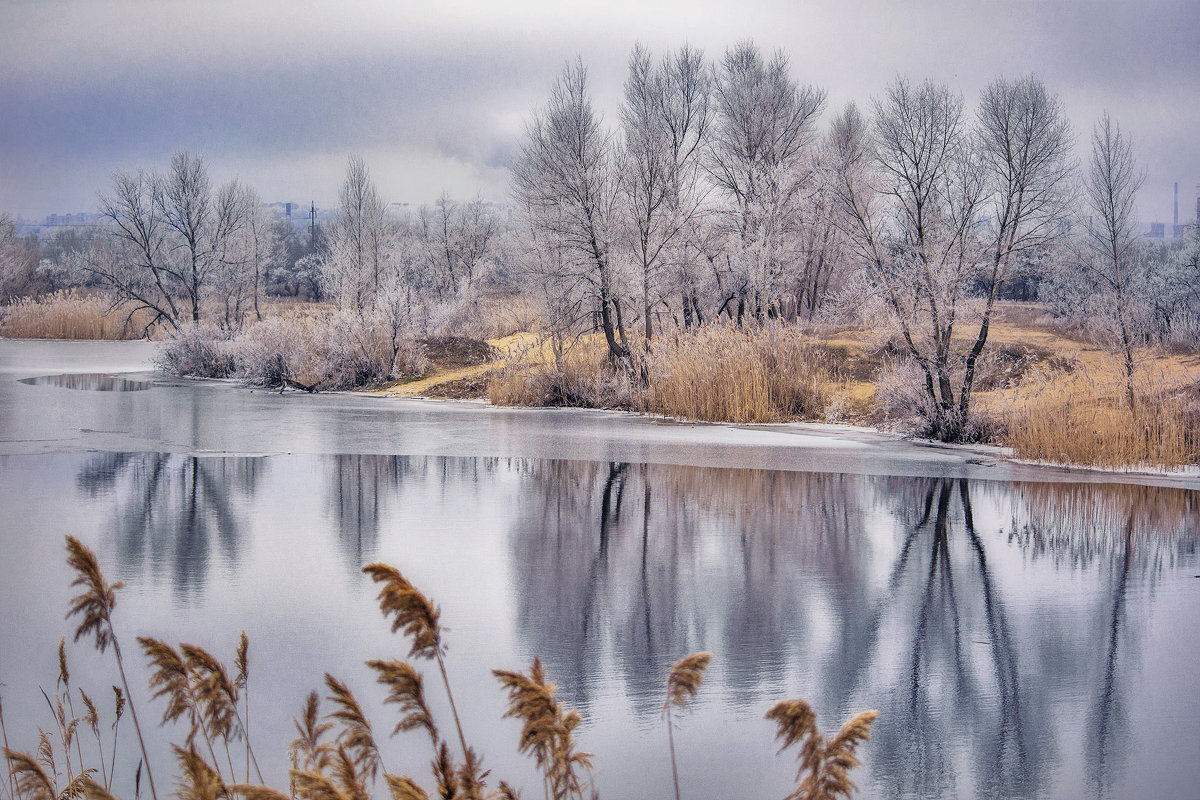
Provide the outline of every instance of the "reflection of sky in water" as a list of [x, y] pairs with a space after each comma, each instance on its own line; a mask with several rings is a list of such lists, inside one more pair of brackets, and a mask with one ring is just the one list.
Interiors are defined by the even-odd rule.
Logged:
[[[351, 684], [383, 733], [395, 723], [362, 660], [403, 655], [408, 647], [390, 635], [359, 566], [377, 558], [394, 564], [441, 605], [450, 649], [448, 664], [469, 737], [496, 776], [537, 789], [530, 765], [514, 752], [518, 726], [507, 719], [490, 668], [525, 668], [536, 653], [586, 720], [581, 743], [595, 754], [603, 797], [667, 796], [671, 786], [659, 706], [669, 664], [687, 652], [709, 648], [716, 656], [695, 708], [677, 734], [684, 790], [693, 796], [783, 796], [793, 769], [790, 759], [774, 757], [773, 729], [761, 716], [776, 700], [802, 695], [830, 731], [857, 709], [882, 710], [858, 781], [866, 796], [1185, 796], [1200, 779], [1200, 765], [1189, 755], [1200, 742], [1200, 701], [1191, 682], [1199, 655], [1198, 494], [1179, 490], [813, 474], [597, 462], [383, 456], [287, 456], [230, 458], [144, 453], [0, 457], [0, 548], [0, 675], [10, 736], [24, 749], [32, 724], [48, 724], [37, 685], [51, 686], [68, 597], [61, 536], [72, 531], [96, 549], [110, 580], [123, 579], [116, 620], [129, 660], [141, 672], [133, 634], [195, 642], [229, 659], [243, 626], [251, 639], [253, 727], [258, 758], [276, 785], [283, 786], [291, 718], [326, 669]], [[70, 647], [76, 684], [100, 690], [115, 680], [110, 664], [82, 646]], [[388, 767], [426, 773], [427, 743], [415, 733], [388, 743]], [[143, 726], [161, 714], [141, 693]], [[442, 701], [431, 679], [428, 692], [439, 714]], [[153, 743], [166, 765], [166, 735]]]

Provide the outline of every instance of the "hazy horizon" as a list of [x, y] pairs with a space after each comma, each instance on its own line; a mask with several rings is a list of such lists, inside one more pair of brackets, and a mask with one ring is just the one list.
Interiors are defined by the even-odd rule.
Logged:
[[507, 171], [525, 119], [545, 98], [563, 63], [580, 55], [590, 70], [595, 102], [613, 125], [629, 49], [639, 40], [659, 53], [689, 41], [714, 59], [742, 38], [789, 54], [794, 78], [829, 92], [822, 127], [848, 100], [864, 105], [897, 75], [947, 82], [973, 106], [981, 87], [998, 75], [1036, 74], [1063, 98], [1084, 156], [1094, 118], [1107, 109], [1130, 134], [1148, 177], [1138, 202], [1142, 220], [1172, 223], [1172, 184], [1179, 181], [1180, 221], [1193, 220], [1200, 173], [1200, 45], [1200, 9], [1186, 2], [985, 2], [970, 7], [941, 0], [919, 0], [903, 8], [879, 1], [762, 3], [746, 8], [710, 3], [608, 4], [528, 2], [504, 4], [452, 2], [421, 8], [371, 1], [344, 8], [314, 2], [170, 3], [0, 0], [8, 21], [0, 34], [0, 209], [38, 219], [50, 213], [92, 211], [115, 169], [162, 168], [177, 148], [204, 154], [215, 182], [238, 177], [268, 200], [334, 205], [347, 154], [361, 154], [388, 202], [421, 204], [443, 192], [501, 202], [507, 200]]

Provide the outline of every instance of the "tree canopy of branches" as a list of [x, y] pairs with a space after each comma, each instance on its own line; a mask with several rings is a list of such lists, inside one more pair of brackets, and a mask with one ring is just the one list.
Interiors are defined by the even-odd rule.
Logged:
[[798, 225], [804, 214], [803, 202], [813, 183], [811, 153], [816, 137], [816, 119], [825, 102], [825, 92], [811, 86], [800, 86], [791, 78], [788, 60], [781, 51], [767, 60], [752, 42], [741, 42], [727, 52], [715, 72], [713, 96], [716, 112], [706, 170], [727, 204], [722, 210], [724, 232], [729, 239], [726, 258], [730, 268], [721, 290], [724, 295], [722, 309], [736, 300], [739, 320], [748, 299], [757, 318], [765, 313], [764, 305], [780, 293], [789, 267], [794, 263], [798, 249]]
[[[700, 160], [708, 139], [712, 116], [710, 110], [711, 78], [701, 51], [685, 46], [655, 63], [648, 48], [638, 45], [632, 50], [620, 113], [623, 131], [622, 184], [633, 260], [639, 275], [644, 334], [647, 345], [652, 338], [654, 309], [670, 288], [665, 274], [671, 265], [677, 265], [677, 275], [687, 275], [685, 232], [700, 213], [707, 192], [701, 181]], [[695, 285], [680, 285], [684, 307], [690, 310], [695, 301]]]
[[[1020, 263], [1049, 247], [1066, 230], [1071, 134], [1060, 104], [1034, 77], [1014, 81], [996, 80], [985, 91], [974, 126], [967, 117], [962, 98], [943, 85], [896, 80], [874, 104], [869, 125], [852, 105], [833, 123], [836, 195], [846, 216], [854, 253], [864, 268], [869, 286], [883, 297], [903, 338], [907, 353], [921, 369], [925, 391], [924, 411], [931, 434], [948, 441], [967, 436], [975, 364], [986, 343], [998, 293]], [[970, 347], [965, 353], [954, 337], [956, 326], [968, 327]], [[970, 294], [977, 283], [983, 285], [983, 298]]]
[[[181, 151], [173, 155], [166, 173], [140, 170], [135, 173], [115, 172], [111, 190], [100, 197], [100, 209], [109, 224], [107, 239], [94, 249], [84, 268], [116, 293], [118, 299], [131, 301], [131, 314], [139, 310], [151, 311], [147, 328], [161, 322], [178, 331], [185, 323], [200, 323], [207, 304], [215, 299], [224, 305], [224, 323], [239, 325], [244, 308], [244, 272], [263, 248], [248, 248], [240, 238], [247, 232], [247, 221], [257, 213], [258, 196], [246, 191], [233, 180], [214, 191], [202, 157]], [[260, 231], [253, 223], [250, 230]]]

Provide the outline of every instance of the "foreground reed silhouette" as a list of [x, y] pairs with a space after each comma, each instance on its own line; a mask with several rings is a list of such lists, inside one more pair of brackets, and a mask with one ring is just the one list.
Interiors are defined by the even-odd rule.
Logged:
[[[407, 659], [372, 660], [365, 662], [388, 692], [383, 704], [394, 706], [399, 718], [390, 735], [419, 730], [430, 738], [432, 795], [413, 777], [388, 772], [369, 717], [347, 684], [326, 673], [326, 700], [333, 709], [322, 716], [322, 697], [314, 690], [307, 698], [288, 749], [291, 765], [287, 793], [266, 785], [250, 741], [249, 640], [243, 631], [235, 650], [233, 675], [211, 652], [191, 644], [173, 645], [147, 636], [137, 638], [150, 667], [149, 700], [163, 702], [161, 725], [183, 723], [188, 731], [182, 744], [171, 744], [176, 763], [174, 797], [189, 800], [371, 800], [380, 778], [390, 800], [518, 800], [519, 792], [502, 780], [491, 790], [481, 757], [467, 742], [447, 672], [439, 608], [393, 567], [375, 562], [362, 569], [379, 587], [380, 612], [409, 643], [409, 659], [436, 662], [453, 720], [461, 761], [441, 732], [426, 701], [424, 675]], [[119, 800], [112, 793], [118, 746], [118, 726], [128, 706], [140, 749], [134, 780], [134, 798], [140, 798], [143, 769], [152, 800], [158, 800], [149, 758], [130, 690], [112, 617], [121, 583], [107, 584], [94, 553], [74, 538], [67, 536], [68, 563], [82, 592], [72, 599], [67, 619], [78, 618], [74, 640], [91, 636], [98, 651], [113, 650], [122, 686], [113, 686], [114, 705], [111, 748], [106, 761], [98, 707], [84, 689], [76, 687], [85, 711], [81, 718], [75, 711], [64, 637], [58, 648], [58, 675], [53, 696], [43, 690], [57, 739], [40, 729], [35, 755], [11, 749], [1, 703], [0, 724], [7, 769], [0, 800]], [[521, 721], [518, 751], [531, 756], [542, 774], [545, 800], [580, 800], [600, 797], [591, 775], [592, 755], [579, 749], [575, 734], [583, 719], [576, 710], [564, 708], [555, 697], [556, 689], [536, 656], [528, 673], [494, 669], [493, 674], [509, 697], [505, 717]], [[849, 774], [859, 763], [855, 754], [878, 714], [873, 710], [856, 715], [827, 743], [818, 731], [814, 713], [802, 699], [778, 703], [766, 716], [777, 723], [783, 749], [800, 745], [798, 787], [786, 800], [828, 800], [854, 792]], [[664, 707], [676, 799], [681, 797], [672, 718], [696, 696], [713, 654], [699, 651], [676, 662], [667, 679]], [[96, 754], [84, 752], [80, 733], [91, 730]], [[234, 753], [243, 762], [240, 781]], [[250, 783], [252, 766], [258, 783]]]

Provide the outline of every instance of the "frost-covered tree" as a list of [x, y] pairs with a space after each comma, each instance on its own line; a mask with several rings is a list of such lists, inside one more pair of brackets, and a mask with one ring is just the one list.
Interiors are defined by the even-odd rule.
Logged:
[[387, 212], [386, 204], [380, 197], [364, 160], [356, 154], [348, 157], [346, 175], [339, 192], [339, 206], [323, 243], [322, 263], [325, 294], [334, 299], [343, 307], [359, 312], [369, 310], [382, 290], [387, 288], [390, 256], [396, 229]]
[[[870, 124], [851, 106], [835, 121], [832, 138], [836, 193], [846, 219], [852, 250], [864, 270], [867, 286], [883, 299], [924, 382], [921, 409], [931, 434], [948, 441], [967, 436], [976, 362], [984, 348], [999, 292], [1021, 262], [1063, 236], [1069, 195], [1071, 135], [1059, 102], [1033, 78], [1013, 82], [998, 80], [986, 89], [973, 125], [960, 96], [943, 85], [896, 80], [873, 105]], [[970, 344], [965, 350], [955, 332], [966, 330]], [[984, 297], [973, 294], [981, 284]]]
[[[653, 336], [654, 309], [672, 288], [679, 290], [683, 307], [694, 301], [695, 283], [687, 279], [690, 253], [685, 241], [688, 230], [700, 212], [707, 193], [701, 178], [700, 159], [707, 142], [712, 116], [710, 110], [711, 74], [701, 52], [686, 45], [656, 63], [647, 48], [636, 44], [631, 54], [620, 114], [622, 126], [622, 190], [632, 258], [638, 276], [645, 341], [648, 345]], [[675, 287], [671, 287], [671, 277], [686, 277]]]
[[788, 59], [781, 51], [767, 60], [752, 42], [742, 42], [728, 50], [716, 70], [713, 91], [715, 116], [706, 168], [724, 202], [723, 216], [729, 241], [726, 246], [728, 274], [722, 278], [723, 309], [735, 303], [739, 320], [749, 302], [752, 315], [761, 316], [779, 295], [799, 249], [797, 224], [802, 218], [805, 197], [812, 184], [811, 151], [816, 139], [816, 119], [825, 102], [825, 92], [811, 86], [798, 84], [791, 78]]
[[167, 172], [115, 172], [111, 189], [100, 196], [100, 211], [109, 223], [109, 242], [96, 250], [85, 268], [135, 309], [151, 311], [149, 326], [162, 322], [177, 330], [186, 322], [199, 323], [207, 297], [217, 276], [225, 267], [231, 243], [244, 221], [239, 185], [233, 180], [214, 191], [202, 157], [182, 151], [174, 153]]
[[544, 290], [554, 313], [554, 325], [566, 329], [577, 329], [598, 318], [612, 360], [627, 362], [632, 357], [622, 307], [627, 290], [626, 281], [619, 273], [618, 248], [621, 231], [621, 193], [613, 137], [594, 110], [588, 87], [587, 71], [581, 60], [567, 65], [553, 87], [547, 104], [536, 112], [526, 126], [519, 155], [512, 168], [512, 193], [529, 232], [528, 269]]
[[1145, 179], [1145, 174], [1136, 163], [1131, 139], [1108, 114], [1104, 113], [1093, 127], [1092, 150], [1085, 177], [1085, 191], [1090, 212], [1079, 263], [1091, 281], [1094, 290], [1107, 298], [1122, 356], [1126, 383], [1126, 398], [1131, 411], [1135, 405], [1134, 376], [1134, 350], [1136, 337], [1133, 326], [1134, 307], [1137, 301], [1138, 257], [1138, 238], [1136, 230], [1136, 195]]

